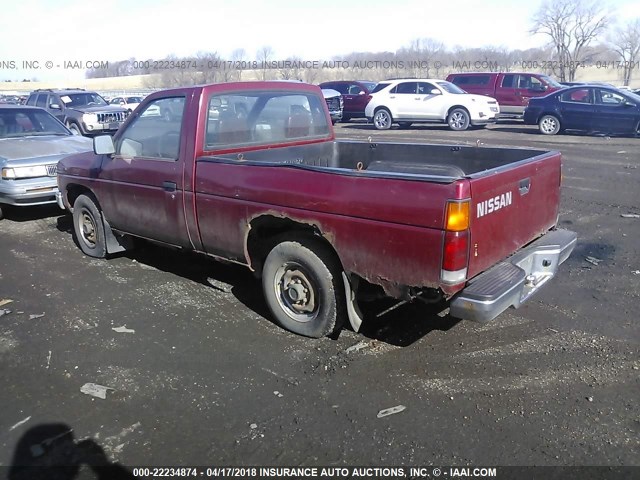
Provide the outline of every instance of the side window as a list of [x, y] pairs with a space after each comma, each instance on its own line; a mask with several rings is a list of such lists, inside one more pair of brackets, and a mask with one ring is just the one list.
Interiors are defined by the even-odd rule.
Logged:
[[127, 158], [140, 157], [170, 160], [177, 160], [179, 154], [182, 123], [185, 101], [185, 97], [169, 97], [157, 99], [146, 105], [143, 111], [131, 122], [120, 136], [116, 145], [116, 155]]
[[348, 93], [352, 95], [358, 95], [362, 92], [364, 92], [362, 88], [360, 86], [356, 85], [350, 85], [349, 88]]
[[453, 77], [451, 81], [453, 83], [456, 85], [465, 85], [469, 83], [470, 83], [470, 77], [462, 76], [456, 76], [458, 77]]
[[422, 95], [426, 95], [430, 94], [431, 90], [432, 90], [437, 88], [432, 84], [425, 82], [418, 82], [417, 87], [417, 93]]
[[531, 83], [531, 87], [529, 88], [533, 88], [539, 90], [544, 89], [545, 85], [542, 81], [537, 78], [532, 76], [531, 78], [530, 76]]
[[36, 101], [37, 95], [35, 94], [31, 94], [33, 95], [30, 95], [26, 103], [26, 105], [34, 106], [36, 105]]
[[532, 86], [532, 76], [530, 75], [518, 75], [518, 88], [523, 89], [530, 89]]
[[508, 74], [509, 75], [504, 75], [501, 86], [504, 88], [515, 88], [515, 83], [517, 76], [518, 75]]
[[415, 94], [417, 91], [417, 82], [404, 82], [397, 85], [397, 92], [395, 93], [402, 94]]
[[47, 106], [47, 94], [43, 93], [39, 93], [36, 101], [36, 105], [37, 107], [46, 108]]
[[597, 96], [597, 103], [603, 105], [608, 105], [613, 106], [623, 104], [625, 101], [625, 97], [615, 92], [607, 90], [598, 89], [599, 94]]
[[581, 88], [579, 89], [571, 90], [563, 93], [560, 97], [561, 102], [589, 103], [592, 103], [590, 96], [590, 90], [587, 88]]

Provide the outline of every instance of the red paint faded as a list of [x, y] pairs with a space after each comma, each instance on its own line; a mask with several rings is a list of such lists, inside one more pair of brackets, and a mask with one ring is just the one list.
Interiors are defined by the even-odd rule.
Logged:
[[[69, 206], [77, 189], [90, 190], [97, 199], [106, 219], [115, 231], [148, 238], [254, 266], [256, 262], [246, 247], [253, 220], [260, 218], [286, 219], [312, 229], [334, 247], [345, 271], [385, 287], [386, 291], [398, 296], [404, 287], [433, 288], [452, 296], [465, 285], [446, 285], [439, 281], [443, 264], [446, 201], [471, 199], [471, 218], [469, 231], [457, 236], [468, 239], [468, 279], [480, 273], [554, 226], [558, 212], [560, 154], [544, 154], [532, 160], [525, 155], [500, 168], [476, 166], [485, 162], [484, 156], [473, 160], [460, 155], [458, 146], [450, 150], [451, 161], [466, 162], [476, 170], [464, 176], [428, 180], [427, 174], [394, 174], [366, 169], [374, 154], [373, 146], [358, 147], [366, 168], [358, 172], [355, 160], [339, 158], [340, 142], [336, 144], [327, 109], [319, 88], [296, 82], [243, 82], [177, 89], [150, 94], [114, 137], [116, 146], [149, 103], [168, 97], [185, 98], [177, 160], [85, 154], [65, 158], [59, 165], [59, 186]], [[260, 145], [226, 145], [217, 149], [205, 148], [210, 96], [262, 91], [311, 95], [319, 99], [328, 127], [325, 134]], [[426, 166], [431, 161], [443, 165], [437, 157], [444, 147], [413, 145], [406, 155], [418, 169], [423, 165], [412, 156], [418, 151]], [[478, 204], [502, 195], [511, 191], [508, 204], [477, 217]], [[329, 169], [306, 164], [300, 157], [308, 148], [331, 164]], [[522, 180], [529, 179], [530, 188], [527, 194], [519, 195]], [[281, 152], [292, 157], [285, 163], [266, 159], [277, 158]], [[457, 250], [457, 262], [467, 254]], [[387, 145], [387, 152], [401, 146]], [[482, 168], [491, 170], [491, 174], [484, 174]]]

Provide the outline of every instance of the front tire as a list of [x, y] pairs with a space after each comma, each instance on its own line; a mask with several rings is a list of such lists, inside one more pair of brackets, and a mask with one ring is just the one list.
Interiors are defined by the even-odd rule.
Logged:
[[83, 194], [78, 197], [74, 203], [73, 208], [73, 218], [74, 230], [78, 244], [83, 252], [87, 255], [96, 258], [105, 258], [107, 253], [104, 225], [101, 212], [94, 198], [88, 195]]
[[375, 112], [373, 118], [373, 124], [377, 130], [386, 130], [390, 129], [393, 122], [392, 116], [389, 111], [385, 108], [381, 108]]
[[538, 123], [539, 129], [542, 134], [547, 135], [554, 135], [560, 132], [561, 126], [559, 119], [553, 115], [545, 115], [540, 118]]
[[262, 274], [262, 283], [265, 299], [271, 312], [280, 326], [299, 335], [315, 338], [319, 338], [330, 334], [341, 326], [346, 314], [346, 303], [341, 274], [342, 269], [334, 253], [325, 245], [313, 238], [299, 241], [284, 241], [276, 245], [268, 255], [265, 261]]
[[67, 128], [75, 135], [82, 136], [82, 132], [80, 128], [76, 123], [70, 122], [67, 124]]
[[451, 130], [458, 131], [464, 131], [469, 127], [470, 123], [470, 119], [469, 114], [465, 109], [459, 108], [454, 108], [449, 114], [447, 118], [447, 122]]

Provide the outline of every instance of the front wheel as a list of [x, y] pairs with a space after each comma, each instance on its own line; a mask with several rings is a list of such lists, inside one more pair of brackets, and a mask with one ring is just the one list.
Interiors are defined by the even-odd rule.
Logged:
[[262, 276], [263, 293], [270, 310], [279, 325], [297, 334], [314, 338], [319, 338], [330, 334], [340, 327], [346, 313], [345, 297], [341, 274], [342, 270], [334, 254], [327, 246], [316, 240], [307, 239], [302, 241], [284, 241], [276, 245], [268, 255], [265, 261]]
[[447, 122], [451, 130], [458, 131], [463, 131], [467, 129], [470, 124], [470, 120], [469, 113], [465, 110], [461, 108], [457, 108], [452, 110], [447, 118]]
[[381, 130], [387, 130], [391, 128], [392, 122], [392, 117], [388, 109], [382, 108], [375, 112], [373, 118], [373, 122], [376, 129]]
[[73, 218], [74, 230], [79, 246], [86, 255], [97, 258], [104, 258], [107, 253], [104, 226], [101, 213], [95, 201], [91, 196], [82, 194], [78, 197], [74, 203], [73, 208]]
[[553, 115], [544, 115], [539, 121], [538, 125], [541, 133], [547, 135], [553, 135], [557, 134], [560, 130], [561, 126], [559, 119]]
[[70, 122], [67, 125], [68, 129], [75, 135], [82, 135], [82, 133], [79, 126], [76, 123]]

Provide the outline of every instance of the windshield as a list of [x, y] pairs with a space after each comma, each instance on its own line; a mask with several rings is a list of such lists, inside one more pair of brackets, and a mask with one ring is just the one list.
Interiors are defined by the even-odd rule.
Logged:
[[640, 94], [637, 94], [633, 92], [625, 91], [623, 93], [632, 99], [640, 104]]
[[544, 79], [548, 84], [549, 85], [555, 88], [563, 88], [566, 87], [554, 79], [548, 76], [544, 75], [540, 77], [540, 78]]
[[0, 112], [0, 138], [9, 138], [30, 136], [55, 135], [72, 135], [60, 122], [47, 112], [37, 109], [2, 109]]
[[371, 93], [375, 93], [380, 91], [390, 85], [390, 83], [382, 82], [380, 83], [378, 83], [375, 87], [371, 92]]
[[453, 94], [465, 94], [468, 93], [458, 87], [454, 84], [450, 82], [444, 81], [439, 81], [438, 80], [437, 85], [447, 92]]
[[108, 103], [101, 97], [96, 93], [88, 92], [86, 93], [79, 93], [65, 94], [60, 96], [66, 107], [91, 106], [104, 106]]

